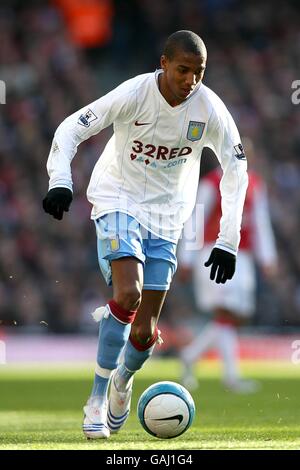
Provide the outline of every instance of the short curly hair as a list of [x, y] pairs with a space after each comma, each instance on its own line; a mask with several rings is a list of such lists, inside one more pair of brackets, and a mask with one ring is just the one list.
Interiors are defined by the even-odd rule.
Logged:
[[187, 30], [181, 30], [172, 34], [167, 38], [164, 49], [163, 54], [170, 60], [172, 60], [176, 54], [177, 51], [180, 50], [186, 52], [195, 54], [205, 58], [207, 57], [207, 53], [205, 45], [202, 39], [195, 33], [191, 31]]

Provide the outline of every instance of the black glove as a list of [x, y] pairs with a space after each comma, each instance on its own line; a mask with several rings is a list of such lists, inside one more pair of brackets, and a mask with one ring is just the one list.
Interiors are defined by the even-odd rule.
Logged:
[[214, 281], [216, 272], [217, 272], [216, 281], [217, 284], [222, 283], [224, 284], [227, 280], [232, 279], [235, 271], [236, 260], [236, 256], [224, 250], [217, 248], [213, 248], [209, 258], [204, 265], [208, 268], [211, 264], [212, 266], [211, 268], [210, 279]]
[[72, 192], [70, 189], [62, 187], [58, 187], [50, 190], [47, 194], [43, 201], [43, 208], [46, 213], [48, 213], [58, 220], [62, 220], [64, 211], [68, 212], [71, 203], [73, 198]]

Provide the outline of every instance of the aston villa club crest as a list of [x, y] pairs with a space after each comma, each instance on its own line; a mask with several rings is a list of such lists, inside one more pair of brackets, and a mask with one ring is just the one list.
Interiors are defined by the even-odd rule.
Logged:
[[191, 141], [196, 141], [200, 140], [203, 134], [205, 126], [205, 123], [203, 122], [191, 121], [189, 123], [187, 134], [187, 139]]

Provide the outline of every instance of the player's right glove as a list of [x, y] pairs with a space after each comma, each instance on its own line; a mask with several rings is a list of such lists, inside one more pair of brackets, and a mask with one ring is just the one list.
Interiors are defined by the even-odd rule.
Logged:
[[228, 280], [232, 279], [235, 271], [236, 261], [236, 256], [224, 250], [217, 248], [213, 248], [209, 258], [204, 264], [204, 266], [208, 267], [212, 265], [211, 269], [210, 278], [212, 280], [214, 280], [216, 274], [216, 283], [224, 283]]
[[73, 198], [72, 192], [70, 189], [62, 187], [58, 187], [50, 190], [47, 194], [43, 201], [43, 208], [46, 213], [48, 213], [58, 220], [62, 220], [64, 211], [67, 212], [69, 211], [69, 208]]

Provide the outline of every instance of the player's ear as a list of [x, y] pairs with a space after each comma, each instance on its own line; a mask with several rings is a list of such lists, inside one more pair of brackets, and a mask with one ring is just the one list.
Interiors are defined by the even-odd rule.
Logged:
[[161, 68], [165, 71], [167, 67], [167, 62], [168, 60], [166, 56], [164, 55], [162, 55], [160, 61]]

